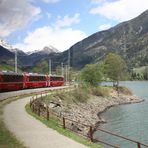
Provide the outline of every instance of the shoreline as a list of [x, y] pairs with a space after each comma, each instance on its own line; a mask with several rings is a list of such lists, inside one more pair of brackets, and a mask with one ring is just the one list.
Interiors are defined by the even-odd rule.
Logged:
[[[54, 101], [52, 100], [48, 106], [55, 111], [59, 113], [66, 118], [70, 119], [71, 120], [76, 121], [83, 124], [95, 127], [98, 127], [100, 124], [105, 123], [107, 122], [105, 120], [102, 116], [101, 118], [101, 114], [107, 111], [108, 109], [117, 105], [123, 105], [137, 103], [143, 102], [144, 100], [132, 94], [125, 95], [124, 93], [120, 93], [118, 94], [116, 90], [112, 90], [109, 96], [103, 97], [99, 96], [95, 96], [91, 95], [89, 100], [86, 101], [88, 102], [78, 102], [72, 103], [64, 102], [63, 100], [57, 99]], [[73, 126], [82, 131], [84, 131], [84, 133], [88, 133], [88, 131], [86, 131], [85, 127], [78, 125], [77, 125], [74, 123], [72, 123]], [[71, 127], [71, 123], [69, 123], [70, 128]]]
[[[106, 108], [102, 111], [98, 112], [98, 114], [97, 114], [99, 118], [103, 119], [104, 122], [100, 122], [98, 123], [97, 121], [96, 125], [98, 126], [100, 126], [100, 124], [107, 123], [107, 119], [106, 121], [103, 117], [101, 117], [103, 113], [107, 112], [110, 108], [121, 105], [127, 105], [139, 103], [146, 101], [144, 99], [140, 99], [140, 97], [137, 101], [137, 97], [136, 95], [136, 100], [129, 102], [125, 102], [120, 104], [119, 102], [119, 104], [115, 104], [110, 106], [106, 106]], [[135, 97], [133, 94], [132, 97], [134, 96]], [[99, 125], [97, 125], [97, 124], [98, 124]]]

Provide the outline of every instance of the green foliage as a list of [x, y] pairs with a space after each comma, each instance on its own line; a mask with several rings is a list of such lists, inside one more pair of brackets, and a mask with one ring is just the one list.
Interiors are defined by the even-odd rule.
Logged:
[[131, 73], [131, 80], [148, 80], [148, 66], [141, 66], [143, 67], [134, 68]]
[[148, 66], [146, 66], [144, 72], [144, 79], [147, 80], [148, 80]]
[[86, 65], [82, 70], [80, 76], [81, 74], [81, 80], [82, 80], [89, 85], [93, 86], [97, 86], [99, 82], [101, 82], [103, 74], [102, 76], [102, 69], [101, 65], [97, 64], [88, 64], [90, 65]]
[[128, 88], [123, 86], [121, 88], [121, 85], [118, 89], [119, 93], [121, 93], [127, 95], [132, 95], [132, 91]]
[[[0, 64], [0, 71], [3, 70], [10, 71], [14, 71], [15, 70], [14, 66], [5, 64]], [[18, 72], [22, 72], [20, 68], [18, 68]]]
[[91, 94], [96, 96], [100, 96], [104, 97], [109, 96], [109, 88], [105, 87], [100, 86], [96, 87], [91, 87], [90, 90]]
[[106, 76], [115, 82], [117, 82], [117, 86], [119, 81], [120, 80], [124, 80], [126, 73], [127, 67], [125, 62], [118, 54], [110, 53], [106, 56], [106, 57], [104, 61], [104, 67]]
[[88, 93], [86, 89], [80, 88], [76, 88], [78, 89], [73, 90], [71, 94], [73, 97], [75, 101], [80, 102], [85, 102], [90, 98]]
[[32, 70], [32, 72], [39, 73], [47, 74], [48, 72], [48, 64], [47, 60], [43, 60], [39, 62]]

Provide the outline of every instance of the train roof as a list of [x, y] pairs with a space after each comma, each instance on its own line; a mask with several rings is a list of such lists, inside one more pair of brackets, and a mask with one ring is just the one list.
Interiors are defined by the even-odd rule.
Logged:
[[59, 75], [48, 75], [51, 77], [63, 77], [65, 76]]
[[25, 73], [27, 72], [21, 73], [16, 73], [12, 71], [0, 71], [0, 74], [3, 75], [21, 75], [25, 74], [31, 76], [43, 76], [56, 77], [65, 77], [61, 75], [49, 75], [45, 74], [31, 73]]
[[0, 71], [1, 76], [2, 74], [5, 75], [23, 75], [20, 73], [16, 73], [12, 71]]

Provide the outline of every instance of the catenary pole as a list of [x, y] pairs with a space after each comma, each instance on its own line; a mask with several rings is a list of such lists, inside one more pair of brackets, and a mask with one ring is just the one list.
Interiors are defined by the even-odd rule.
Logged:
[[15, 73], [17, 73], [17, 49], [15, 49]]
[[49, 75], [51, 75], [51, 59], [49, 59]]

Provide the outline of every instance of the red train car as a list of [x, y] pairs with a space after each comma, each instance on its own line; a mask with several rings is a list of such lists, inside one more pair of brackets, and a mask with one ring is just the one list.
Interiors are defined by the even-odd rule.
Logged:
[[60, 86], [64, 85], [64, 77], [62, 76], [50, 76], [50, 86]]
[[27, 73], [19, 74], [11, 72], [0, 72], [0, 92], [4, 91], [17, 90], [31, 88], [46, 87], [55, 86], [59, 86], [64, 85], [64, 77], [61, 76], [51, 75], [35, 74]]
[[11, 72], [7, 73], [9, 72], [0, 72], [0, 91], [5, 91], [14, 90], [18, 90], [23, 88], [24, 81], [24, 77], [23, 74], [9, 73]]
[[24, 73], [24, 88], [34, 88], [41, 87], [45, 87], [49, 86], [48, 83], [49, 77], [46, 75], [36, 74], [32, 74]]

